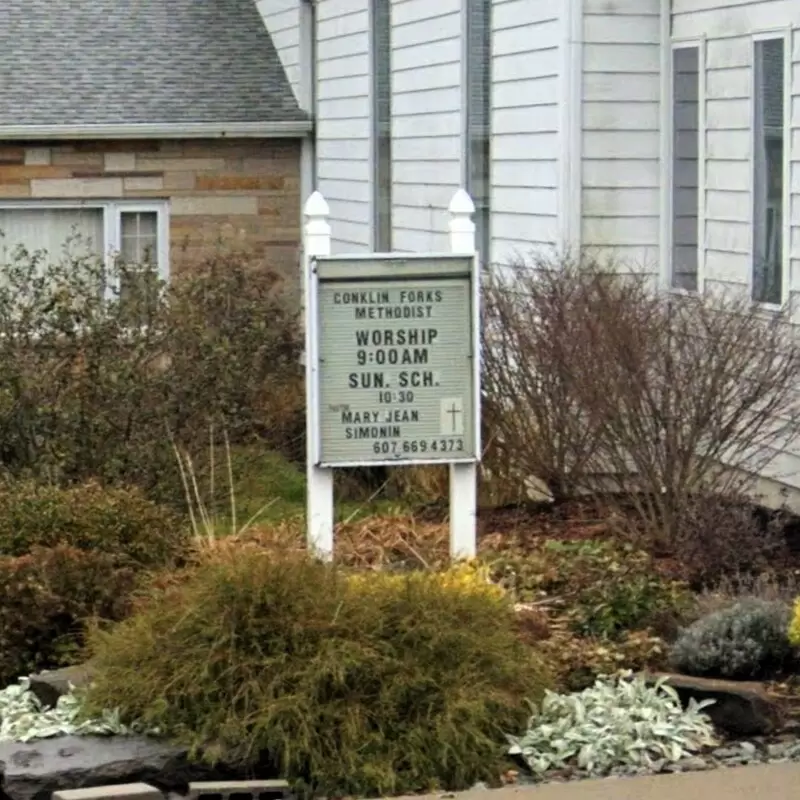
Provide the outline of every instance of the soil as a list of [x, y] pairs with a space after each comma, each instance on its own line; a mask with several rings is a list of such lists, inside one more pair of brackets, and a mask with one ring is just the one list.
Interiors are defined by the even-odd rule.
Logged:
[[[545, 502], [522, 505], [480, 509], [478, 515], [478, 538], [494, 534], [520, 536], [523, 542], [547, 539], [566, 541], [623, 537], [623, 530], [632, 530], [631, 518], [619, 510], [623, 505], [616, 500], [602, 494], [556, 504]], [[773, 565], [780, 569], [800, 569], [800, 516], [787, 514], [781, 521], [789, 558]], [[682, 566], [668, 554], [663, 553], [655, 555], [660, 567], [665, 573], [680, 574]], [[753, 512], [765, 527], [776, 517], [776, 513], [753, 504]], [[441, 522], [446, 516], [446, 509], [430, 507], [423, 512], [425, 518]]]

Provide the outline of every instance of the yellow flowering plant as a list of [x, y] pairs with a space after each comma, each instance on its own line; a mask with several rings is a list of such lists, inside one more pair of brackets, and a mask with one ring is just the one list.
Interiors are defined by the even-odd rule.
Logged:
[[788, 635], [790, 643], [795, 647], [800, 647], [800, 597], [798, 597], [795, 602], [792, 616], [789, 628]]
[[506, 594], [503, 587], [491, 581], [490, 568], [476, 559], [457, 561], [442, 571], [387, 572], [383, 571], [361, 572], [350, 575], [348, 579], [351, 588], [363, 591], [375, 591], [382, 590], [395, 591], [410, 581], [421, 582], [430, 582], [445, 590], [465, 595], [478, 595], [500, 599]]

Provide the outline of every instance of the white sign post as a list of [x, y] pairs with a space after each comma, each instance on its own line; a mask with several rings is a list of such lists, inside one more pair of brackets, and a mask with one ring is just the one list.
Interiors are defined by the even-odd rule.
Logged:
[[308, 545], [323, 559], [333, 558], [333, 468], [380, 465], [450, 464], [451, 555], [455, 558], [474, 557], [476, 550], [476, 472], [480, 454], [479, 275], [475, 248], [474, 207], [468, 195], [461, 189], [450, 202], [451, 253], [330, 255], [330, 230], [327, 204], [318, 192], [306, 202], [305, 280], [308, 509]]
[[[450, 467], [449, 485], [450, 529], [450, 543], [451, 557], [473, 558], [477, 551], [476, 531], [477, 493], [477, 461], [470, 463], [453, 463]], [[450, 245], [452, 252], [476, 255], [475, 225], [472, 219], [475, 209], [474, 204], [465, 190], [459, 190], [452, 199], [449, 208], [451, 218], [449, 223]], [[473, 343], [478, 375], [476, 392], [478, 408], [476, 423], [478, 440], [480, 440], [480, 338], [479, 334], [480, 314], [480, 284], [479, 275], [475, 275], [472, 302], [476, 316]]]
[[317, 256], [328, 256], [331, 251], [331, 230], [328, 222], [329, 208], [327, 203], [319, 192], [314, 192], [305, 204], [304, 271], [303, 281], [304, 293], [306, 416], [307, 532], [309, 546], [322, 558], [330, 560], [333, 554], [334, 532], [334, 510], [333, 471], [319, 466], [317, 462], [315, 432], [319, 427], [315, 388], [317, 384], [318, 360], [316, 346], [318, 341], [316, 321], [317, 317], [316, 300], [311, 271], [311, 265]]

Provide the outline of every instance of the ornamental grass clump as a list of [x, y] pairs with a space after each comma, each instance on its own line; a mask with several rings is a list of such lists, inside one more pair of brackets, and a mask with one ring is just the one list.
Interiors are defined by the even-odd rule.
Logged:
[[660, 770], [715, 743], [713, 726], [702, 710], [714, 701], [691, 702], [685, 711], [675, 691], [661, 679], [650, 686], [642, 676], [631, 679], [628, 674], [613, 678], [603, 678], [582, 692], [564, 695], [546, 692], [540, 708], [534, 710], [524, 734], [519, 737], [509, 736], [510, 754], [521, 757], [535, 775], [540, 777], [552, 770], [573, 768], [592, 776], [603, 776], [616, 768], [628, 769], [632, 772]]
[[670, 661], [675, 668], [686, 674], [702, 677], [713, 677], [729, 679], [757, 679], [773, 677], [780, 674], [790, 666], [794, 655], [788, 632], [790, 621], [790, 607], [782, 602], [748, 598], [699, 619], [681, 632], [670, 652]]
[[525, 698], [538, 699], [546, 685], [545, 670], [517, 635], [513, 609], [500, 591], [460, 591], [433, 574], [374, 572], [357, 576], [299, 553], [227, 548], [211, 550], [191, 571], [155, 592], [139, 612], [110, 631], [95, 631], [90, 644], [95, 682], [88, 695], [87, 714], [119, 707], [123, 723], [159, 729], [207, 759], [280, 774], [291, 780], [298, 791], [332, 796], [407, 793], [436, 789], [465, 789], [478, 781], [497, 782], [504, 765], [504, 732], [525, 724]]

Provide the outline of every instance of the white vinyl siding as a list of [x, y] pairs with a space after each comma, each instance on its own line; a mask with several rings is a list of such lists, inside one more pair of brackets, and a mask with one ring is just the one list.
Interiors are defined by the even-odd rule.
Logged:
[[316, 118], [317, 186], [330, 206], [330, 222], [332, 229], [332, 248], [335, 253], [370, 251], [372, 244], [371, 144], [372, 138], [370, 72], [371, 72], [368, 0], [317, 0], [317, 57]]
[[584, 0], [583, 91], [582, 122], [582, 245], [593, 249], [613, 251], [621, 268], [658, 271], [661, 206], [661, 133], [660, 110], [661, 88], [661, 25], [660, 12], [662, 0]]
[[257, 6], [266, 26], [296, 97], [300, 101], [301, 95], [300, 88], [301, 72], [300, 35], [300, 7], [303, 0], [257, 0]]
[[462, 0], [392, 0], [392, 37], [391, 49], [392, 71], [392, 241], [394, 249], [400, 251], [442, 251], [448, 248], [448, 206], [453, 195], [462, 183], [462, 55], [463, 39]]
[[559, 156], [565, 146], [566, 132], [559, 131], [559, 104], [561, 93], [566, 91], [560, 80], [562, 61], [561, 43], [563, 36], [560, 17], [562, 2], [532, 2], [528, 0], [495, 0], [492, 16], [492, 89], [491, 150], [492, 262], [502, 263], [558, 243], [559, 183]]
[[[705, 285], [736, 288], [749, 295], [752, 288], [754, 237], [754, 60], [755, 40], [786, 35], [791, 61], [790, 109], [788, 139], [790, 166], [786, 179], [790, 221], [790, 244], [788, 258], [783, 262], [789, 278], [786, 284], [795, 313], [800, 306], [800, 30], [800, 2], [791, 0], [673, 0], [673, 37], [678, 40], [705, 37], [706, 62], [705, 68], [706, 121], [705, 144], [705, 186], [701, 198], [705, 215]], [[793, 443], [779, 454], [763, 476], [794, 491], [786, 498], [793, 509], [800, 505], [797, 493], [800, 488], [800, 445]]]

